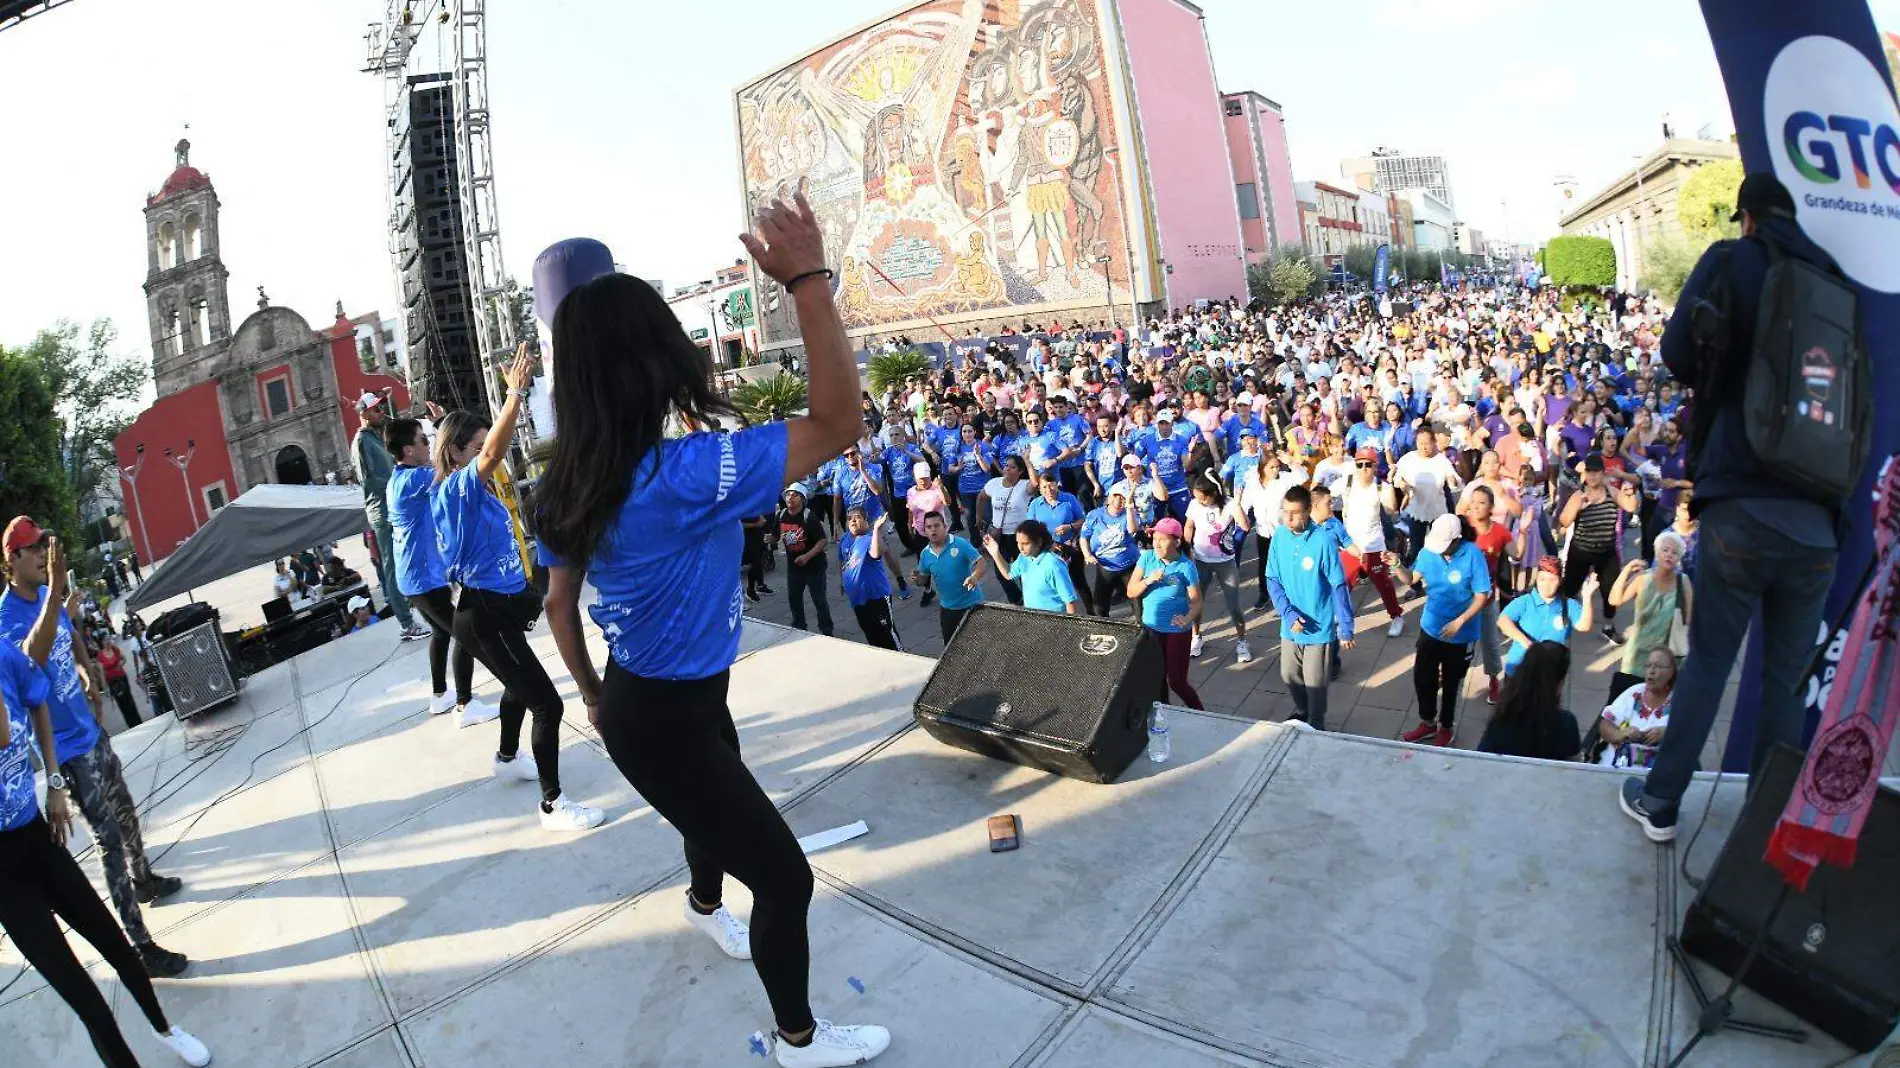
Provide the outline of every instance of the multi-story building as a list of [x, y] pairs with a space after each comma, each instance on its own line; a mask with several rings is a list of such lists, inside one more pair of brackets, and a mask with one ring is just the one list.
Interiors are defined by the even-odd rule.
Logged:
[[1391, 243], [1391, 220], [1387, 197], [1383, 194], [1361, 189], [1357, 195], [1357, 218], [1361, 226], [1361, 242], [1375, 246]]
[[1380, 147], [1367, 156], [1349, 158], [1341, 161], [1341, 175], [1349, 180], [1370, 174], [1374, 183], [1369, 187], [1381, 192], [1401, 192], [1411, 189], [1424, 189], [1455, 210], [1455, 202], [1444, 157], [1432, 155], [1405, 155], [1394, 149]]
[[1311, 181], [1296, 183], [1296, 193], [1303, 204], [1311, 204], [1312, 208], [1305, 231], [1308, 235], [1307, 250], [1310, 256], [1329, 267], [1342, 263], [1346, 250], [1367, 240], [1359, 214], [1359, 193], [1323, 182]]
[[1454, 245], [1461, 254], [1482, 259], [1486, 257], [1486, 244], [1482, 232], [1461, 220], [1454, 224]]
[[[162, 560], [230, 501], [257, 484], [349, 481], [355, 476], [348, 446], [359, 425], [354, 399], [389, 388], [398, 409], [410, 405], [408, 390], [381, 342], [385, 321], [376, 313], [350, 319], [339, 303], [334, 320], [318, 330], [291, 308], [273, 305], [260, 285], [256, 310], [231, 329], [226, 269], [218, 241], [220, 204], [210, 177], [189, 163], [190, 143], [178, 142], [174, 169], [144, 208], [148, 255], [147, 296], [157, 400], [113, 440], [116, 463], [122, 472], [126, 524], [142, 559]], [[364, 329], [370, 330], [367, 366], [363, 359]]]
[[1250, 264], [1266, 260], [1278, 247], [1303, 241], [1282, 109], [1276, 102], [1254, 91], [1224, 94], [1223, 104], [1229, 153], [1235, 176], [1236, 192], [1246, 255]]
[[1738, 159], [1737, 146], [1727, 141], [1672, 138], [1559, 218], [1562, 233], [1598, 236], [1609, 239], [1616, 251], [1618, 288], [1634, 290], [1643, 272], [1645, 247], [1661, 239], [1680, 235], [1682, 230], [1675, 204], [1680, 187], [1697, 168], [1712, 162]]
[[1423, 250], [1442, 251], [1453, 247], [1453, 229], [1456, 219], [1450, 205], [1427, 189], [1413, 188], [1401, 191], [1399, 195], [1410, 203], [1414, 218], [1415, 246]]
[[758, 324], [749, 268], [745, 261], [736, 259], [731, 266], [720, 268], [713, 278], [682, 288], [665, 299], [694, 343], [706, 351], [716, 367], [743, 367], [747, 353], [757, 354], [760, 350]]
[[487, 410], [487, 398], [479, 361], [474, 307], [468, 278], [464, 224], [458, 185], [458, 153], [452, 90], [447, 74], [412, 79], [404, 88], [408, 105], [397, 110], [407, 123], [394, 137], [394, 242], [403, 300], [410, 379], [420, 399], [434, 401], [446, 409]]
[[1391, 223], [1392, 244], [1395, 249], [1413, 250], [1417, 248], [1415, 229], [1415, 215], [1411, 202], [1395, 193], [1387, 192], [1388, 212]]

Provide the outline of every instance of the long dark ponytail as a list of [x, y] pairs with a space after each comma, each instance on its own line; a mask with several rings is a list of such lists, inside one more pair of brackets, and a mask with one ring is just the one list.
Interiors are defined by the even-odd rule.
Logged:
[[1547, 747], [1551, 723], [1563, 706], [1563, 688], [1570, 661], [1570, 651], [1564, 643], [1545, 640], [1532, 644], [1514, 674], [1507, 678], [1501, 702], [1492, 720], [1494, 724], [1518, 723], [1535, 754], [1541, 755]]
[[718, 416], [736, 416], [734, 408], [712, 388], [709, 358], [690, 339], [657, 292], [643, 280], [616, 273], [598, 278], [572, 291], [562, 302], [553, 323], [553, 404], [558, 428], [546, 473], [537, 486], [538, 537], [558, 557], [581, 566], [595, 555], [615, 515], [631, 493], [636, 475], [663, 440], [669, 416], [677, 415], [694, 428], [714, 427]]

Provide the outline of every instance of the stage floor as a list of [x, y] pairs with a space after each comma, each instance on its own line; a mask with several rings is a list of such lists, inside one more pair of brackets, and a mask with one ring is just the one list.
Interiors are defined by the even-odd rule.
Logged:
[[[750, 765], [801, 836], [863, 819], [871, 833], [812, 856], [820, 883], [811, 916], [813, 1005], [821, 1016], [889, 1025], [895, 1043], [878, 1065], [977, 1068], [1201, 1068], [1205, 1066], [1657, 1066], [1690, 1031], [1695, 1009], [1661, 945], [1691, 895], [1677, 877], [1678, 847], [1652, 847], [1615, 808], [1618, 773], [1428, 749], [1217, 714], [1177, 713], [1170, 764], [1139, 762], [1119, 784], [1094, 787], [952, 751], [911, 728], [910, 704], [935, 662], [748, 621], [731, 703]], [[145, 813], [147, 847], [187, 888], [147, 914], [159, 941], [195, 959], [187, 978], [157, 984], [169, 1012], [210, 1044], [220, 1065], [350, 1068], [458, 1068], [489, 1063], [598, 1068], [762, 1064], [749, 1039], [770, 1017], [752, 967], [728, 960], [679, 916], [685, 873], [677, 837], [625, 784], [578, 713], [566, 722], [562, 770], [567, 793], [607, 811], [607, 824], [582, 837], [553, 837], [533, 820], [534, 787], [489, 777], [494, 730], [426, 716], [426, 649], [378, 626], [253, 677], [238, 704], [181, 726], [167, 717], [114, 738]], [[8, 1067], [94, 1064], [84, 1030], [7, 945], [1, 952], [0, 1043]], [[1820, 1034], [1805, 1047], [1724, 1034], [1689, 1062], [1735, 1068], [1866, 1064]], [[89, 946], [79, 944], [145, 1064], [173, 1064]], [[1706, 869], [1741, 804], [1741, 782], [1721, 783], [1690, 869]], [[990, 855], [983, 820], [1012, 811], [1024, 819], [1022, 849]], [[544, 631], [533, 643], [570, 699], [574, 692]], [[1689, 828], [1714, 785], [1702, 780], [1688, 798]], [[1748, 1015], [1787, 1019], [1750, 995]], [[727, 898], [742, 917], [750, 901], [735, 883]]]

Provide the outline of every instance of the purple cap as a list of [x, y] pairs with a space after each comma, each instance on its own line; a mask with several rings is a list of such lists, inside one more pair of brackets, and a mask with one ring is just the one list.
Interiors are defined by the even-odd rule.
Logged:
[[551, 327], [560, 302], [573, 290], [615, 270], [612, 254], [605, 244], [590, 238], [573, 238], [560, 241], [550, 246], [537, 257], [533, 270], [536, 315], [544, 325]]

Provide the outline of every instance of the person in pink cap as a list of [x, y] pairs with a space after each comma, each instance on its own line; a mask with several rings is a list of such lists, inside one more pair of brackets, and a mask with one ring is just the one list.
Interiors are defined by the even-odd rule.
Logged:
[[1159, 699], [1167, 702], [1169, 688], [1188, 708], [1201, 709], [1205, 707], [1189, 680], [1191, 630], [1202, 614], [1202, 601], [1198, 571], [1194, 562], [1181, 552], [1184, 536], [1181, 522], [1168, 516], [1153, 526], [1153, 548], [1143, 552], [1129, 579], [1128, 594], [1131, 600], [1139, 601], [1143, 625], [1157, 638], [1163, 653], [1166, 677]]

